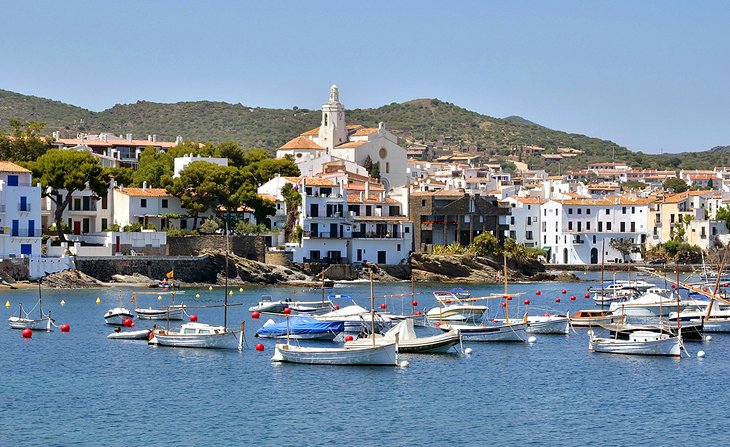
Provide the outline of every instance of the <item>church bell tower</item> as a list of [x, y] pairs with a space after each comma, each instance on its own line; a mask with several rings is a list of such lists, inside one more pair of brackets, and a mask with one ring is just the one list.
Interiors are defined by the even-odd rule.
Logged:
[[348, 136], [345, 121], [345, 108], [339, 101], [339, 92], [337, 86], [333, 85], [330, 89], [328, 102], [322, 106], [322, 120], [319, 132], [319, 137], [320, 145], [326, 148], [328, 151], [337, 146], [348, 141]]

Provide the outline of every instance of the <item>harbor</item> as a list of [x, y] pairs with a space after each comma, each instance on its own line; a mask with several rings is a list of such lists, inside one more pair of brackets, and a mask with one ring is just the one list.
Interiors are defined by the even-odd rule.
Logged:
[[[44, 427], [34, 431], [34, 441], [46, 445], [96, 445], [102, 438], [111, 445], [127, 444], [164, 445], [183, 438], [190, 445], [307, 445], [392, 443], [396, 445], [430, 444], [437, 439], [457, 445], [483, 444], [499, 438], [502, 445], [547, 444], [573, 445], [596, 444], [640, 445], [666, 441], [692, 442], [683, 424], [666, 424], [666, 420], [682, 420], [690, 410], [705, 415], [696, 425], [705, 444], [723, 444], [725, 435], [715, 422], [725, 417], [719, 406], [706, 405], [705, 399], [685, 398], [679, 406], [666, 405], [672, 395], [695, 396], [724, 393], [726, 386], [718, 379], [730, 365], [730, 335], [714, 333], [709, 341], [685, 343], [688, 353], [680, 358], [610, 355], [588, 352], [589, 328], [572, 328], [567, 335], [536, 335], [533, 343], [487, 343], [464, 341], [449, 354], [398, 354], [408, 367], [339, 367], [271, 362], [277, 340], [253, 337], [270, 315], [254, 319], [248, 309], [264, 296], [301, 302], [318, 300], [321, 290], [283, 287], [232, 287], [228, 302], [242, 304], [228, 308], [228, 327], [246, 323], [243, 350], [185, 349], [151, 346], [143, 341], [106, 339], [112, 328], [104, 323], [104, 312], [118, 305], [120, 294], [127, 305], [136, 289], [116, 288], [43, 291], [43, 310], [51, 310], [56, 325], [69, 324], [70, 331], [35, 332], [29, 340], [6, 325], [1, 331], [3, 388], [14, 390], [13, 399], [3, 402], [1, 419], [7, 445], [22, 445], [27, 441], [19, 427]], [[581, 309], [601, 309], [585, 296], [589, 287], [601, 287], [598, 273], [578, 273], [581, 283], [509, 283], [511, 315], [521, 315], [529, 298], [530, 312], [572, 314]], [[414, 284], [402, 282], [373, 284], [376, 309], [412, 314], [414, 299], [420, 312], [435, 306], [434, 291], [444, 289], [444, 284]], [[184, 289], [175, 299], [201, 322], [223, 324], [221, 308], [225, 291], [219, 288]], [[338, 283], [326, 293], [349, 295], [363, 308], [370, 308], [370, 284], [366, 282]], [[20, 302], [30, 311], [38, 297], [36, 289], [6, 291], [2, 297], [12, 305], [2, 311], [7, 319]], [[468, 285], [471, 296], [486, 296], [503, 293], [501, 285]], [[487, 302], [489, 319], [501, 312], [499, 301]], [[137, 320], [135, 330], [150, 327], [153, 322]], [[656, 433], [645, 440], [635, 429]], [[335, 346], [330, 342], [312, 341], [317, 346]], [[122, 427], [109, 439], [109, 427]], [[152, 295], [141, 306], [158, 301]]]

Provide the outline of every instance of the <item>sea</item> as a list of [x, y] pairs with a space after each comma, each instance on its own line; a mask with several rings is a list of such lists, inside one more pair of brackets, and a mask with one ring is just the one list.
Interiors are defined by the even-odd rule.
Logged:
[[[685, 344], [691, 356], [678, 359], [589, 353], [587, 329], [576, 329], [568, 335], [537, 335], [535, 343], [463, 343], [471, 354], [427, 355], [400, 355], [408, 367], [353, 367], [282, 364], [271, 362], [274, 342], [253, 337], [269, 316], [254, 320], [247, 309], [266, 294], [278, 299], [315, 300], [321, 297], [321, 290], [304, 288], [235, 286], [228, 301], [244, 305], [229, 308], [229, 328], [245, 321], [245, 349], [228, 351], [153, 347], [142, 341], [108, 340], [112, 328], [104, 324], [103, 314], [122, 300], [127, 308], [134, 289], [120, 287], [80, 290], [42, 290], [44, 310], [51, 310], [57, 324], [70, 324], [70, 332], [34, 332], [31, 339], [22, 339], [20, 331], [0, 326], [0, 446], [303, 446], [546, 445], [727, 445], [730, 335], [712, 334], [712, 340]], [[524, 312], [524, 299], [530, 299], [530, 313], [568, 312], [597, 306], [584, 296], [588, 287], [599, 285], [597, 273], [577, 273], [582, 282], [510, 283], [512, 316]], [[375, 306], [385, 303], [393, 313], [411, 313], [411, 283], [374, 283]], [[38, 289], [7, 290], [0, 294], [0, 314], [7, 319], [21, 302], [29, 310], [37, 303]], [[174, 298], [188, 305], [208, 306], [223, 303], [224, 288], [185, 289]], [[369, 308], [370, 283], [340, 283], [325, 293], [345, 294]], [[415, 284], [415, 298], [421, 310], [435, 306], [432, 291], [452, 289], [453, 284]], [[221, 324], [224, 318], [222, 308], [189, 309], [203, 322]], [[503, 292], [503, 285], [461, 285], [477, 297]], [[142, 305], [154, 306], [170, 300], [153, 289], [138, 299]], [[503, 311], [497, 300], [490, 304], [490, 318]], [[257, 343], [264, 344], [264, 351], [254, 350]], [[137, 328], [151, 326], [138, 320]]]

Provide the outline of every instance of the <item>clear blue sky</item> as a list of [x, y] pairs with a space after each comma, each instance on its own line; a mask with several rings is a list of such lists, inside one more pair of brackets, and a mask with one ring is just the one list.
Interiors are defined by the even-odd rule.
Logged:
[[516, 114], [551, 128], [610, 139], [633, 150], [656, 153], [701, 150], [730, 143], [730, 3], [723, 1], [410, 1], [236, 1], [132, 0], [116, 1], [8, 1], [3, 7], [0, 83], [2, 89], [54, 99], [98, 111], [118, 103], [216, 100], [272, 108], [293, 107], [320, 108], [332, 83], [339, 85], [342, 102], [349, 108], [373, 107], [420, 98], [438, 98], [495, 118]]

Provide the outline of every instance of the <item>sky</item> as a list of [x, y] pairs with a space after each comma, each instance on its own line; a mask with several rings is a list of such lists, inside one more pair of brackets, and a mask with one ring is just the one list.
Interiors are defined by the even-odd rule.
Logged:
[[163, 0], [85, 1], [8, 1], [3, 7], [3, 31], [0, 36], [0, 89], [62, 101], [96, 111], [141, 100], [169, 103], [200, 100], [222, 101], [258, 107], [318, 109], [326, 101], [330, 84], [338, 84], [341, 102], [348, 108], [369, 108], [421, 98], [437, 98], [491, 117], [520, 116], [547, 127], [611, 140], [632, 150], [651, 153], [705, 150], [718, 145], [730, 145], [730, 54], [730, 3], [723, 1], [519, 1], [325, 1]]

